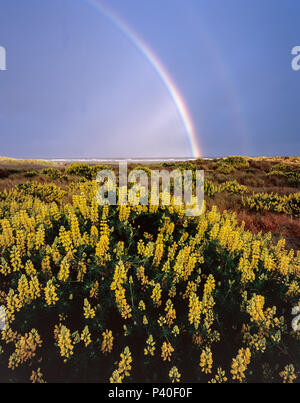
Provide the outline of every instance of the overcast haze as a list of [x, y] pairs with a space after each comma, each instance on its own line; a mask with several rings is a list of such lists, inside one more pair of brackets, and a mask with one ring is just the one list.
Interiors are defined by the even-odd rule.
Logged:
[[[0, 0], [0, 46], [5, 46], [7, 53], [7, 71], [0, 71], [0, 155], [17, 157], [58, 158], [90, 157], [99, 158], [140, 157], [190, 157], [192, 152], [180, 114], [169, 91], [153, 66], [127, 35], [89, 0]], [[300, 44], [300, 2], [296, 0], [226, 0], [107, 0], [99, 3], [108, 6], [152, 51], [165, 68], [178, 90], [193, 121], [198, 142], [203, 156], [218, 156], [232, 154], [253, 155], [299, 155], [300, 147], [300, 72], [291, 69], [291, 49]]]

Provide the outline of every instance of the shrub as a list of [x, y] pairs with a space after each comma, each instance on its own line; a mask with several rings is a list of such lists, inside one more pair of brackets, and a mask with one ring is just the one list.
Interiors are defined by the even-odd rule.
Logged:
[[213, 197], [216, 193], [220, 192], [220, 186], [215, 185], [212, 181], [206, 180], [205, 179], [204, 186], [204, 194], [210, 197]]
[[37, 176], [39, 174], [35, 171], [29, 171], [24, 173], [24, 177], [29, 178]]
[[8, 326], [1, 334], [0, 366], [2, 381], [63, 382], [168, 382], [180, 380], [184, 382], [236, 382], [279, 381], [283, 378], [293, 381], [298, 373], [300, 359], [297, 333], [291, 329], [287, 308], [295, 306], [299, 300], [299, 257], [285, 249], [283, 241], [274, 246], [269, 236], [255, 235], [238, 226], [234, 214], [220, 214], [215, 207], [198, 218], [184, 216], [184, 210], [175, 207], [127, 206], [99, 207], [94, 199], [85, 196], [80, 188], [81, 194], [74, 197], [72, 203], [45, 204], [43, 200], [28, 201], [4, 200], [0, 202], [1, 225], [0, 234], [0, 304], [5, 306]]
[[176, 164], [172, 162], [166, 162], [162, 163], [162, 166], [165, 168], [175, 168], [176, 166]]
[[7, 169], [0, 169], [0, 179], [6, 178], [9, 177], [10, 173]]
[[272, 166], [267, 173], [269, 175], [281, 175], [286, 177], [288, 183], [294, 186], [299, 186], [300, 182], [300, 164], [289, 164], [279, 163]]
[[151, 176], [151, 170], [150, 168], [145, 166], [138, 165], [132, 170], [141, 170], [145, 172], [150, 179]]
[[300, 192], [292, 194], [281, 196], [277, 194], [273, 193], [253, 193], [253, 195], [243, 198], [243, 204], [251, 209], [259, 211], [260, 210], [267, 210], [275, 212], [284, 213], [296, 217], [300, 217]]
[[35, 182], [25, 182], [17, 185], [17, 189], [21, 191], [22, 194], [26, 195], [30, 195], [34, 197], [40, 198], [42, 200], [46, 202], [59, 202], [63, 199], [66, 194], [66, 192], [59, 187], [54, 184], [43, 184]]
[[63, 181], [68, 179], [67, 175], [65, 174], [63, 170], [52, 168], [47, 168], [42, 170], [42, 174], [46, 175], [48, 177], [53, 180], [59, 180]]
[[296, 171], [298, 172], [290, 172], [286, 173], [286, 175], [288, 179], [288, 183], [294, 186], [300, 186], [300, 171]]
[[295, 170], [299, 170], [300, 168], [300, 164], [292, 164], [279, 163], [275, 164], [270, 168], [268, 172], [271, 174], [281, 174], [285, 175], [288, 172], [292, 172]]
[[233, 181], [228, 181], [222, 184], [221, 187], [221, 191], [225, 191], [236, 194], [240, 194], [242, 195], [246, 193], [248, 193], [249, 190], [248, 190], [247, 186], [242, 185], [240, 184], [235, 180]]
[[287, 214], [296, 217], [300, 217], [300, 192], [292, 194], [288, 195], [290, 196], [285, 196], [285, 197], [284, 206], [285, 204], [284, 210]]
[[176, 167], [183, 171], [186, 170], [195, 170], [197, 168], [195, 164], [190, 162], [183, 162], [178, 164], [177, 163]]
[[79, 163], [73, 163], [66, 168], [65, 170], [66, 174], [80, 176], [84, 177], [87, 179], [92, 179], [93, 176], [95, 172], [95, 170], [91, 168], [88, 164], [81, 163], [77, 162]]
[[97, 174], [100, 170], [109, 170], [113, 169], [111, 167], [100, 164], [93, 166], [87, 164], [81, 163], [77, 162], [79, 163], [73, 163], [65, 169], [65, 172], [70, 175], [74, 175], [83, 177], [88, 180], [95, 179]]
[[223, 161], [230, 165], [231, 165], [235, 168], [245, 168], [249, 167], [249, 162], [247, 158], [240, 156], [230, 156], [226, 158]]
[[223, 162], [222, 163], [218, 163], [217, 171], [224, 174], [228, 174], [234, 172], [235, 170], [235, 168], [231, 165], [227, 163]]

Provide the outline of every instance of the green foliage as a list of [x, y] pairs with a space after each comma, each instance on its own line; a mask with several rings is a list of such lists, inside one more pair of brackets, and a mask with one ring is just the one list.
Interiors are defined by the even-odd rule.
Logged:
[[81, 176], [87, 179], [92, 179], [93, 176], [95, 172], [93, 168], [87, 164], [81, 163], [77, 162], [79, 163], [73, 163], [66, 168], [65, 170], [66, 174], [70, 175]]
[[286, 175], [289, 184], [293, 185], [294, 186], [299, 187], [300, 185], [300, 169], [299, 171], [287, 172]]
[[229, 156], [229, 157], [218, 160], [215, 164], [216, 168], [217, 166], [217, 171], [224, 174], [228, 174], [234, 172], [236, 168], [237, 169], [244, 168], [248, 168], [249, 164], [248, 160], [244, 157], [238, 156]]
[[46, 202], [60, 202], [65, 196], [66, 192], [59, 187], [54, 184], [43, 184], [36, 182], [25, 182], [17, 185], [17, 189], [20, 190], [21, 194], [28, 195], [39, 198]]
[[300, 168], [300, 164], [292, 164], [279, 163], [275, 164], [270, 168], [268, 172], [271, 174], [282, 174], [284, 175], [289, 172], [298, 171]]
[[246, 157], [238, 156], [230, 156], [226, 158], [223, 160], [227, 163], [231, 165], [235, 168], [245, 168], [249, 167], [249, 162], [247, 158]]
[[39, 174], [35, 171], [27, 171], [29, 172], [25, 172], [24, 175], [25, 178], [30, 178], [35, 177]]
[[300, 184], [300, 164], [291, 164], [277, 163], [279, 164], [274, 164], [268, 172], [268, 175], [281, 175], [286, 177], [287, 178], [287, 182], [293, 186], [299, 186]]
[[176, 169], [179, 169], [183, 171], [186, 170], [195, 170], [197, 168], [195, 164], [191, 162], [184, 162], [176, 164]]
[[95, 179], [97, 174], [100, 170], [109, 170], [112, 168], [111, 167], [100, 164], [93, 166], [83, 163], [77, 162], [79, 163], [73, 163], [66, 168], [65, 170], [66, 174], [84, 177], [84, 178], [88, 180]]
[[46, 175], [48, 177], [53, 180], [57, 180], [64, 181], [68, 179], [67, 175], [65, 174], [63, 170], [54, 168], [47, 168], [42, 170], [42, 174]]
[[9, 170], [5, 169], [0, 169], [0, 179], [3, 179], [9, 177], [10, 173]]
[[285, 176], [287, 179], [287, 183], [293, 186], [299, 186], [300, 184], [300, 164], [290, 164], [278, 163], [280, 164], [275, 164], [271, 167], [267, 173], [269, 175], [278, 175]]
[[[13, 210], [1, 224], [0, 298], [9, 306], [10, 329], [2, 333], [0, 361], [2, 380], [26, 382], [39, 367], [47, 382], [109, 382], [116, 370], [122, 371], [120, 353], [133, 359], [121, 381], [126, 382], [169, 382], [170, 369], [178, 368], [182, 382], [209, 382], [217, 373], [219, 367], [223, 368], [228, 382], [237, 381], [232, 370], [232, 364], [240, 349], [247, 349], [252, 359], [245, 365], [239, 364], [247, 382], [281, 381], [280, 371], [291, 364], [298, 375], [300, 357], [297, 334], [292, 331], [287, 313], [299, 298], [298, 258], [284, 249], [283, 244], [273, 245], [268, 236], [254, 235], [238, 226], [234, 214], [221, 214], [214, 208], [198, 218], [184, 216], [172, 206], [156, 209], [124, 206], [98, 207], [95, 215], [90, 189], [94, 185], [87, 182], [77, 186], [77, 194], [72, 203], [46, 204], [42, 201], [32, 204], [29, 195], [27, 205], [14, 201]], [[110, 331], [113, 338], [111, 349], [105, 349], [103, 334]], [[32, 262], [36, 284], [41, 292], [27, 286], [33, 279], [27, 260]], [[10, 199], [1, 201], [0, 211], [11, 211], [12, 204]], [[36, 344], [36, 337], [24, 343], [24, 335], [34, 334], [38, 333], [42, 343]], [[56, 299], [45, 299], [50, 287], [54, 287]], [[172, 349], [169, 358], [162, 348], [169, 343]], [[91, 236], [93, 225], [102, 230], [97, 235]], [[21, 214], [23, 224], [15, 229]], [[205, 362], [205, 351], [212, 362]], [[264, 373], [266, 362], [271, 371]]]
[[260, 210], [267, 210], [280, 213], [284, 213], [296, 217], [300, 217], [300, 192], [287, 195], [282, 196], [274, 193], [254, 193], [250, 196], [243, 198], [243, 204], [251, 209], [259, 211]]
[[[228, 382], [280, 382], [285, 368], [298, 376], [300, 368], [299, 334], [291, 329], [290, 309], [298, 304], [300, 295], [299, 254], [285, 249], [283, 240], [274, 245], [269, 235], [254, 234], [239, 226], [234, 213], [221, 213], [214, 207], [199, 217], [186, 217], [182, 206], [98, 206], [95, 200], [96, 182], [70, 183], [67, 194], [58, 186], [28, 182], [0, 195], [0, 304], [6, 306], [9, 319], [9, 328], [0, 335], [0, 371], [2, 381], [25, 382], [36, 378], [39, 368], [48, 382], [107, 382], [112, 379], [133, 382], [169, 382], [170, 372], [180, 375], [182, 382], [210, 382], [223, 368]], [[205, 193], [212, 195], [222, 189], [211, 182], [205, 181]], [[240, 184], [234, 182], [226, 182], [227, 191], [241, 192]], [[299, 195], [290, 195], [290, 209], [299, 202]], [[110, 349], [103, 341], [110, 331], [113, 338]], [[236, 362], [244, 378], [235, 378]], [[242, 357], [246, 350], [251, 359], [245, 363]]]
[[165, 162], [161, 164], [163, 165], [162, 166], [165, 168], [173, 168], [173, 170], [176, 166], [176, 163], [172, 162]]
[[140, 165], [136, 165], [138, 166], [134, 167], [134, 170], [141, 170], [145, 172], [147, 175], [149, 179], [151, 176], [151, 169], [149, 167]]
[[248, 188], [245, 186], [240, 184], [235, 180], [233, 181], [228, 181], [222, 184], [221, 187], [220, 191], [225, 191], [236, 194], [241, 194], [241, 195], [249, 192]]
[[204, 186], [204, 194], [210, 197], [213, 197], [215, 193], [221, 192], [220, 191], [220, 186], [215, 185], [212, 181], [206, 180], [205, 179]]
[[224, 174], [228, 174], [234, 172], [235, 170], [235, 168], [231, 165], [227, 163], [223, 162], [221, 163], [217, 163], [217, 171]]

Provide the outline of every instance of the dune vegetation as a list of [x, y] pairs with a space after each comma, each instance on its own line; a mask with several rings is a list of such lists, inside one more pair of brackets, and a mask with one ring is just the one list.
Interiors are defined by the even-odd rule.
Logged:
[[[299, 158], [260, 158], [229, 157], [225, 159], [138, 165], [147, 172], [151, 169], [203, 169], [205, 173], [205, 211], [200, 217], [186, 217], [184, 206], [145, 205], [99, 206], [96, 200], [97, 184], [94, 177], [99, 170], [107, 167], [102, 165], [72, 164], [38, 166], [23, 164], [17, 167], [1, 162], [0, 180], [0, 305], [5, 308], [6, 326], [0, 333], [0, 371], [2, 380], [12, 382], [196, 382], [204, 383], [240, 382], [297, 382], [300, 378], [300, 335], [292, 309], [300, 305], [300, 225]], [[110, 166], [117, 172], [116, 164]]]

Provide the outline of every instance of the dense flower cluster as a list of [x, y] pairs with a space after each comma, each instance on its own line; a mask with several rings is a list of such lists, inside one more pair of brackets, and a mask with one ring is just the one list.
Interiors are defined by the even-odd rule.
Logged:
[[221, 191], [227, 191], [231, 193], [237, 194], [241, 194], [242, 195], [249, 192], [248, 188], [246, 186], [239, 184], [236, 180], [234, 181], [228, 181], [221, 185]]
[[[62, 189], [47, 187], [43, 190], [33, 184], [20, 187], [19, 191], [3, 192], [0, 201], [0, 302], [5, 308], [7, 327], [1, 332], [0, 347], [0, 371], [9, 379], [37, 382], [87, 380], [112, 382], [139, 381], [182, 381], [219, 383], [223, 382], [272, 381], [293, 382], [298, 379], [300, 356], [296, 346], [300, 339], [300, 334], [291, 328], [287, 311], [300, 304], [300, 253], [286, 249], [284, 240], [273, 243], [270, 235], [254, 234], [239, 226], [234, 213], [220, 213], [215, 207], [198, 217], [185, 217], [183, 208], [172, 204], [168, 206], [139, 206], [101, 207], [95, 202], [96, 183], [92, 181], [73, 182], [68, 189], [68, 198], [63, 198]], [[227, 183], [222, 190], [241, 194], [246, 191], [237, 184]], [[73, 171], [85, 175], [81, 167], [75, 166]], [[206, 184], [207, 192], [215, 193], [214, 187]]]
[[243, 204], [251, 209], [259, 211], [260, 210], [268, 210], [274, 212], [284, 213], [296, 217], [300, 217], [300, 192], [296, 193], [293, 193], [289, 195], [280, 195], [273, 193], [254, 193], [253, 195], [244, 197], [243, 200]]

